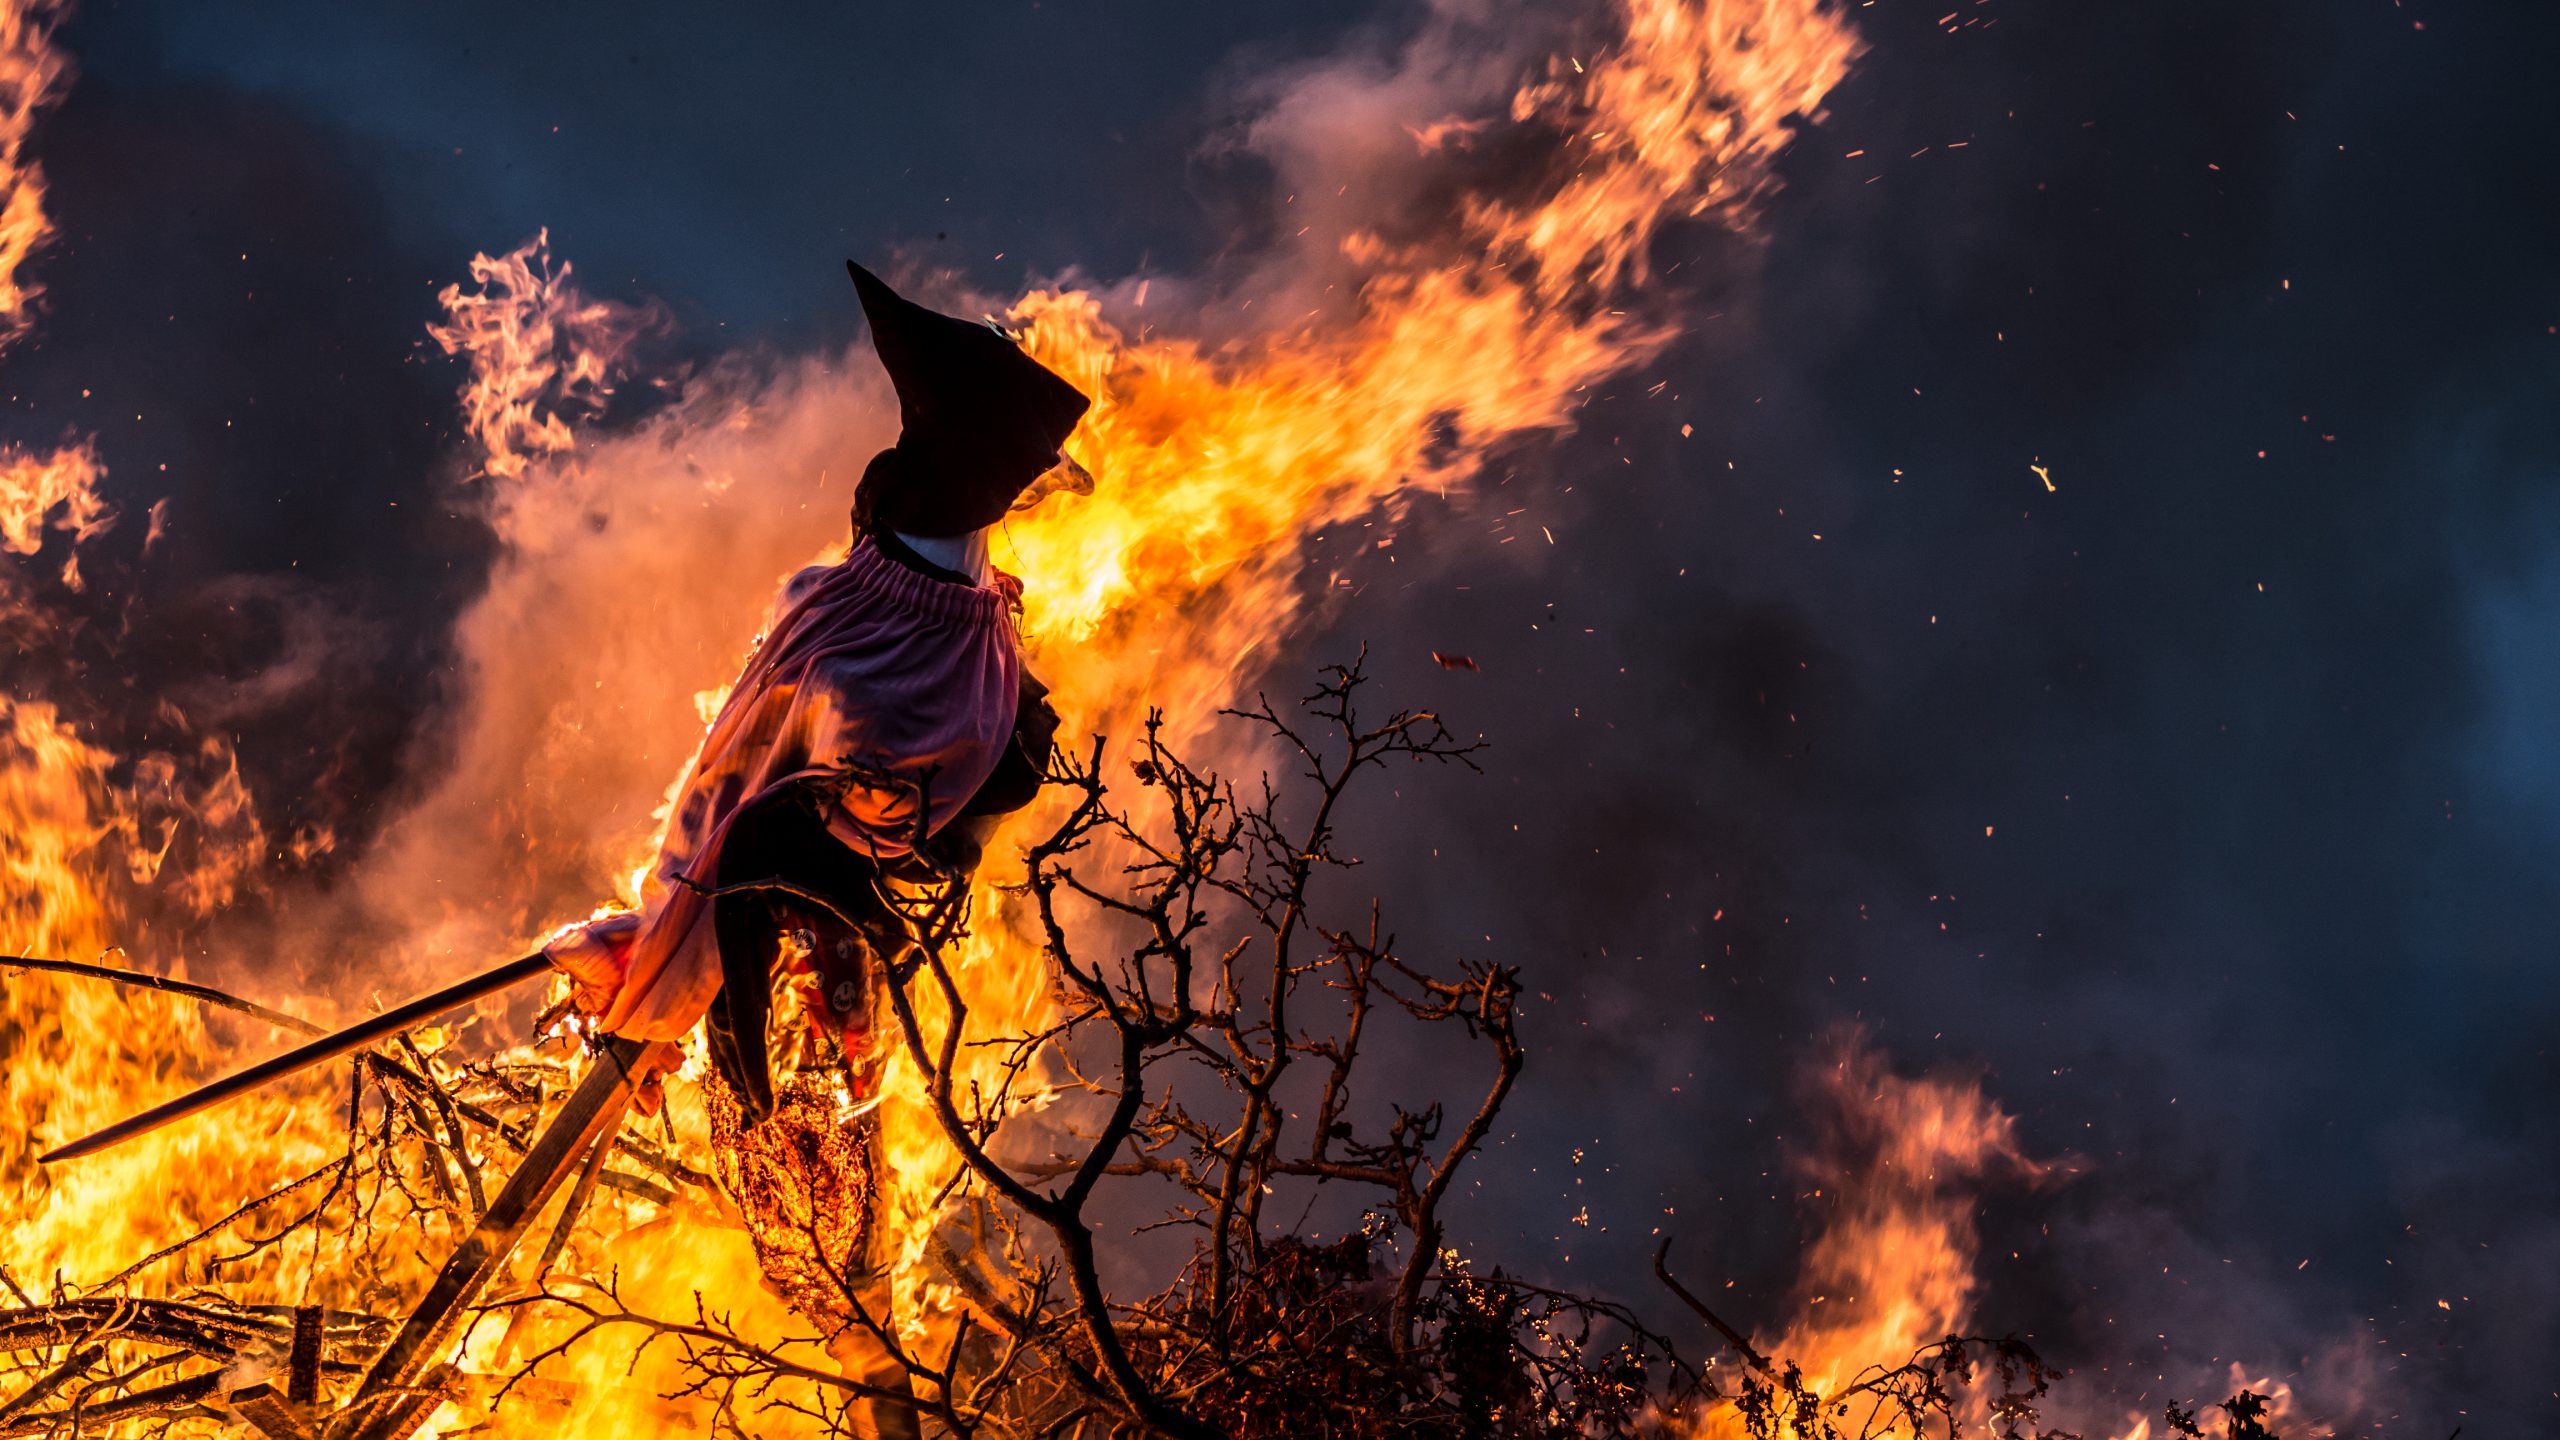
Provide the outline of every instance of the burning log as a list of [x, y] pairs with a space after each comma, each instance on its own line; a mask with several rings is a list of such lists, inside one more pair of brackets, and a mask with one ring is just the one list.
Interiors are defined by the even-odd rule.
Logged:
[[282, 1350], [293, 1342], [293, 1328], [249, 1314], [172, 1300], [101, 1298], [67, 1300], [39, 1307], [0, 1312], [0, 1351], [82, 1344], [111, 1339], [131, 1338], [171, 1346], [194, 1354], [227, 1361], [260, 1349]]
[[322, 1313], [318, 1307], [302, 1307], [297, 1310], [292, 1347], [289, 1358], [289, 1398], [298, 1404], [306, 1406], [316, 1404], [319, 1398], [319, 1379], [322, 1366]]
[[308, 1407], [266, 1382], [260, 1382], [224, 1397], [228, 1407], [272, 1440], [317, 1440]]
[[320, 1375], [322, 1368], [322, 1310], [307, 1305], [296, 1310], [287, 1369], [287, 1386], [280, 1392], [271, 1382], [261, 1381], [233, 1391], [224, 1397], [226, 1406], [272, 1440], [315, 1440], [319, 1433], [314, 1410], [320, 1402]]
[[33, 1414], [0, 1425], [0, 1440], [93, 1428], [117, 1421], [164, 1415], [178, 1415], [205, 1410], [205, 1403], [218, 1393], [222, 1375], [216, 1372], [90, 1404], [78, 1404], [65, 1410]]
[[[309, 1437], [309, 1412], [324, 1373], [353, 1376], [391, 1333], [391, 1324], [377, 1317], [328, 1312], [317, 1306], [295, 1307], [290, 1323], [268, 1318], [258, 1310], [232, 1310], [178, 1301], [124, 1298], [83, 1298], [0, 1313], [0, 1351], [68, 1347], [69, 1354], [0, 1407], [0, 1436], [46, 1433], [63, 1426], [96, 1426], [116, 1419], [180, 1413], [207, 1402], [230, 1408], [274, 1436]], [[281, 1353], [291, 1379], [283, 1393], [262, 1382], [224, 1392], [237, 1366]], [[143, 1374], [191, 1359], [215, 1361], [214, 1371], [144, 1390], [112, 1394]], [[166, 1347], [139, 1367], [112, 1374], [98, 1374], [116, 1345]], [[32, 1408], [64, 1392], [77, 1390], [68, 1408], [37, 1412]]]

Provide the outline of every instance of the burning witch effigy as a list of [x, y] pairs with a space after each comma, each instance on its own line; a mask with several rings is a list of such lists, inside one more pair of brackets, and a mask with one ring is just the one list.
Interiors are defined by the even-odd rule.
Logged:
[[994, 821], [1030, 803], [1047, 771], [1058, 718], [1020, 657], [1012, 617], [1023, 587], [988, 563], [986, 536], [1046, 474], [1070, 465], [1061, 448], [1090, 401], [994, 329], [923, 309], [848, 262], [902, 412], [901, 436], [869, 462], [854, 501], [855, 540], [844, 561], [796, 574], [682, 785], [641, 909], [588, 923], [547, 946], [600, 1033], [673, 1043], [704, 1021], [716, 1069], [708, 1094], [720, 1177], [744, 1213], [766, 1274], [809, 1317], [847, 1336], [844, 1288], [869, 1278], [876, 1135], [867, 1120], [877, 1086], [873, 1025], [879, 977], [909, 943], [901, 914], [883, 895], [898, 880], [959, 882], [971, 872]]

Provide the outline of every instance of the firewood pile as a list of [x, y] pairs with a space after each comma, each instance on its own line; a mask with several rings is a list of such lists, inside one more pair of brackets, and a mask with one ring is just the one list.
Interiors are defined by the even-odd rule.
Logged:
[[[446, 1398], [494, 1403], [503, 1387], [518, 1381], [520, 1406], [559, 1408], [564, 1386], [505, 1369], [534, 1336], [528, 1323], [510, 1325], [495, 1353], [498, 1368], [475, 1372], [444, 1363], [449, 1338], [603, 1254], [602, 1235], [654, 1214], [717, 1212], [711, 1177], [689, 1160], [672, 1124], [623, 1126], [602, 1144], [592, 1134], [618, 1118], [627, 1091], [607, 1049], [592, 1063], [564, 1039], [466, 1061], [430, 1026], [334, 1066], [343, 1149], [326, 1163], [285, 1180], [104, 1279], [82, 1285], [57, 1277], [48, 1295], [1, 1267], [11, 1307], [0, 1311], [0, 1370], [15, 1380], [0, 1408], [0, 1437], [101, 1433], [195, 1433], [246, 1425], [281, 1440], [342, 1436], [387, 1440], [411, 1431]], [[110, 983], [172, 992], [296, 1031], [321, 1028], [212, 989], [104, 966], [30, 961], [12, 968], [60, 973], [64, 984]], [[262, 1293], [260, 1262], [291, 1246], [305, 1259], [303, 1289], [327, 1292], [329, 1305]], [[429, 1284], [476, 1243], [495, 1250], [466, 1284]], [[583, 1134], [561, 1133], [583, 1097], [594, 1102]]]

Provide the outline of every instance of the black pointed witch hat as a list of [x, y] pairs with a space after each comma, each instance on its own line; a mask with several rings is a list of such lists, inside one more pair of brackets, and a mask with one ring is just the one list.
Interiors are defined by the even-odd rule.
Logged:
[[1035, 360], [996, 327], [938, 313], [901, 297], [872, 273], [850, 259], [846, 262], [872, 332], [874, 347], [898, 395], [903, 430], [896, 445], [873, 460], [862, 482], [856, 512], [870, 524], [921, 537], [959, 535], [997, 523], [1024, 489], [1060, 460], [1062, 445], [1091, 404], [1087, 396]]

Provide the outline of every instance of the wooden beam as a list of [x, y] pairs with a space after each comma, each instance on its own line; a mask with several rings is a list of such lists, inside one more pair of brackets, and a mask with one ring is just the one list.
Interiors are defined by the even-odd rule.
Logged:
[[261, 1382], [224, 1396], [224, 1404], [271, 1440], [316, 1440], [316, 1432], [306, 1408], [290, 1399], [270, 1383]]

